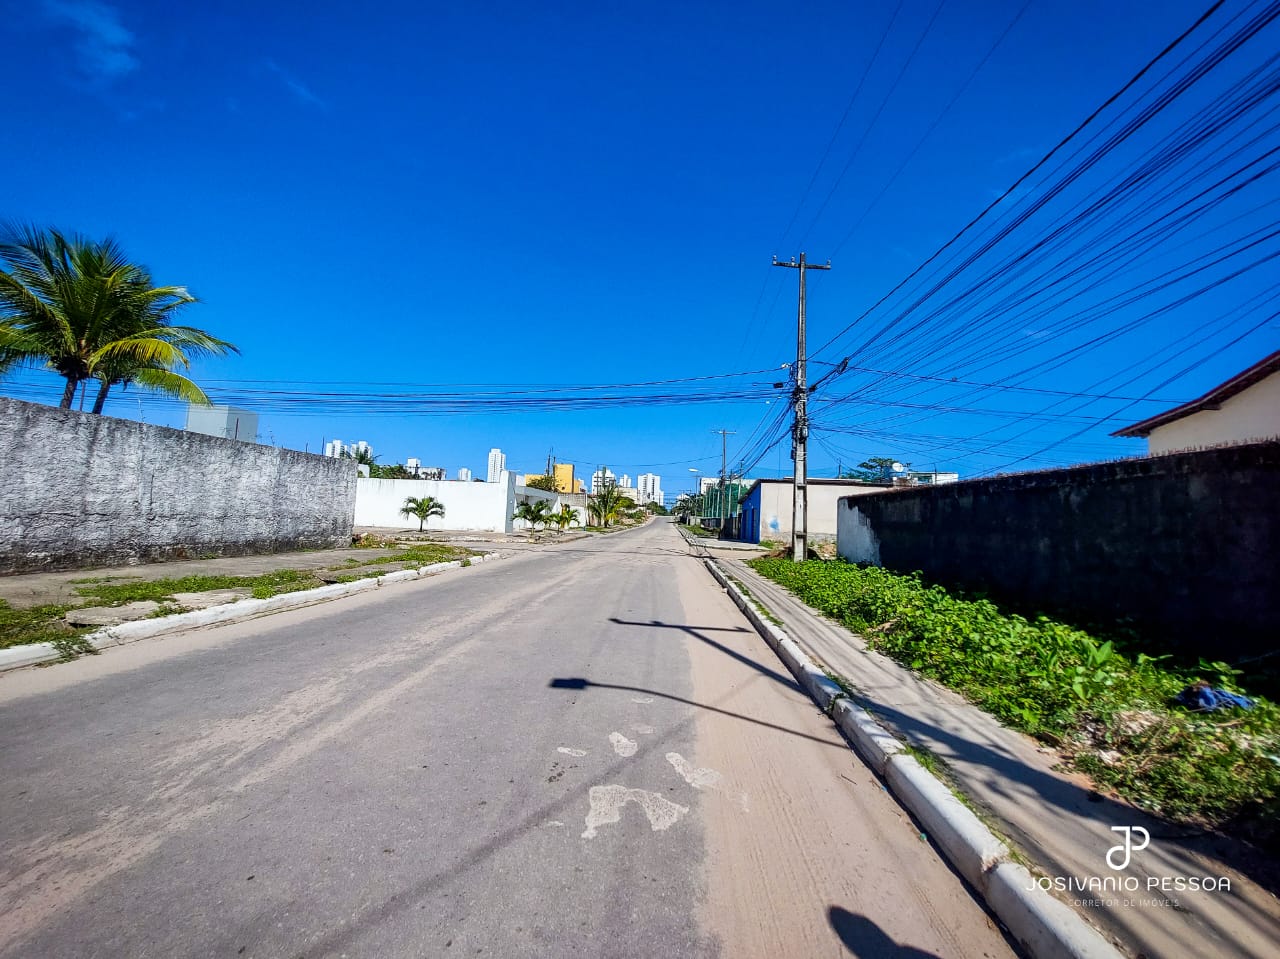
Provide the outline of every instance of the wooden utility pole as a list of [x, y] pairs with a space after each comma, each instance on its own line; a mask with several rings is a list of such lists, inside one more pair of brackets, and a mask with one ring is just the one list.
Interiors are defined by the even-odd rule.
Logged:
[[805, 275], [808, 269], [830, 270], [830, 261], [825, 265], [807, 264], [805, 254], [801, 252], [798, 264], [794, 259], [790, 262], [780, 262], [774, 256], [773, 265], [799, 269], [799, 287], [797, 341], [797, 357], [794, 370], [795, 380], [793, 403], [795, 414], [793, 429], [793, 456], [794, 464], [792, 557], [794, 561], [803, 561], [807, 555], [807, 441], [809, 430], [807, 411], [806, 352]]

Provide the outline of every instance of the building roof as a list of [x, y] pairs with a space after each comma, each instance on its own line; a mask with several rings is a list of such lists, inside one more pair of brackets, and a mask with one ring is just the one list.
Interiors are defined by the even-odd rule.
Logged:
[[1276, 351], [1198, 398], [1132, 425], [1116, 431], [1110, 435], [1120, 437], [1146, 437], [1154, 430], [1169, 423], [1202, 411], [1220, 409], [1224, 402], [1280, 370], [1280, 351]]

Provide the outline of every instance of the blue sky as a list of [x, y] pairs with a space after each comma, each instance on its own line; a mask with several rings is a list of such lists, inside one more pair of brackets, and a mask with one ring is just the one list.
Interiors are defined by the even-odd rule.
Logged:
[[[774, 383], [794, 356], [795, 272], [769, 266], [803, 251], [834, 269], [809, 275], [811, 382], [847, 354], [855, 368], [815, 392], [812, 473], [879, 455], [970, 475], [1135, 454], [1142, 446], [1108, 432], [1198, 394], [1280, 346], [1280, 322], [1254, 310], [1280, 272], [1269, 262], [1049, 369], [1026, 369], [1167, 303], [1182, 287], [1117, 306], [1085, 329], [1060, 333], [1054, 322], [1273, 221], [1275, 184], [1263, 177], [1167, 242], [1138, 242], [1114, 258], [1127, 280], [1096, 267], [1072, 298], [1014, 296], [1016, 273], [949, 304], [949, 295], [1046, 235], [1058, 214], [1126, 172], [1277, 48], [1274, 23], [962, 275], [914, 305], [909, 285], [826, 349], [816, 350], [879, 301], [1204, 11], [1202, 2], [925, 2], [648, 4], [386, 3], [342, 10], [300, 3], [218, 5], [32, 0], [5, 7], [6, 148], [0, 155], [4, 218], [116, 238], [162, 282], [184, 284], [202, 300], [187, 320], [239, 345], [242, 356], [197, 364], [192, 375], [217, 399], [239, 396], [259, 405], [262, 441], [315, 452], [326, 438], [370, 441], [384, 463], [406, 459], [482, 472], [489, 447], [503, 447], [513, 468], [538, 470], [552, 447], [560, 460], [663, 475], [669, 493], [688, 485], [690, 468], [718, 471], [721, 428], [730, 430], [729, 459], [746, 459], [753, 475], [787, 475], [790, 462]], [[389, 413], [361, 396], [466, 392], [475, 384], [610, 385], [662, 381], [759, 370], [730, 380], [622, 391], [633, 400], [587, 411]], [[1077, 227], [1048, 283], [1147, 208], [1138, 194]], [[107, 414], [181, 426], [177, 405], [130, 391], [109, 400]], [[664, 406], [654, 393], [726, 387], [752, 394], [735, 402]], [[0, 392], [56, 402], [57, 380], [31, 371], [0, 384]], [[1277, 146], [1262, 104], [1227, 132], [1257, 131], [1250, 157]], [[1011, 216], [1046, 190], [1057, 159], [999, 205]], [[1215, 14], [1214, 28], [1260, 7], [1236, 1]], [[1194, 194], [1197, 181], [1185, 171], [1171, 198]], [[316, 392], [349, 394], [342, 408], [315, 398]], [[1092, 401], [1044, 391], [1124, 396]], [[1152, 182], [1178, 184], [1176, 165]]]

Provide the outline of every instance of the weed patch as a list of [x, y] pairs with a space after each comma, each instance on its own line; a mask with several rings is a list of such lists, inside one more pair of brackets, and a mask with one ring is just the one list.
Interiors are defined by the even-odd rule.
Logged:
[[1006, 613], [989, 600], [959, 598], [941, 587], [924, 585], [919, 578], [840, 562], [798, 562], [766, 558], [749, 561], [757, 571], [786, 587], [811, 606], [862, 635], [868, 645], [916, 671], [954, 689], [1000, 720], [1056, 746], [1068, 763], [1134, 803], [1178, 822], [1220, 828], [1232, 823], [1235, 834], [1274, 845], [1280, 804], [1280, 707], [1259, 696], [1252, 711], [1190, 712], [1172, 703], [1177, 692], [1198, 679], [1239, 692], [1248, 679], [1226, 664], [1202, 662], [1194, 669], [1170, 668], [1160, 659], [1140, 653], [1130, 659], [1108, 641], [1043, 616], [1032, 619]]
[[72, 607], [64, 605], [48, 605], [18, 609], [11, 607], [6, 601], [0, 600], [0, 649], [37, 642], [64, 643], [73, 643], [75, 638], [87, 631], [74, 629], [66, 624], [62, 617]]

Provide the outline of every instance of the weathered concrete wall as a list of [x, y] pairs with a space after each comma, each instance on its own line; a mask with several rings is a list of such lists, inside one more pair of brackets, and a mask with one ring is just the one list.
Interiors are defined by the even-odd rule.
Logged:
[[212, 555], [238, 555], [348, 545], [353, 525], [356, 476], [354, 463], [113, 418], [86, 414], [0, 397], [0, 572], [70, 569]]
[[1221, 660], [1273, 652], [1280, 611], [1280, 445], [1272, 442], [1153, 457], [927, 488], [902, 489], [842, 501], [838, 546], [841, 557], [901, 571], [921, 570], [929, 579], [977, 590], [1036, 609], [1070, 611], [1075, 617], [1109, 623], [1128, 618], [1174, 648]]

